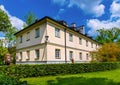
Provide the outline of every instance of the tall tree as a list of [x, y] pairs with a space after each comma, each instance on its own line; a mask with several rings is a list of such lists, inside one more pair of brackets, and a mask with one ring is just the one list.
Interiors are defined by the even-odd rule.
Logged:
[[6, 32], [9, 27], [11, 27], [11, 22], [10, 24], [9, 18], [5, 12], [0, 9], [0, 31], [5, 32]]
[[120, 29], [118, 28], [106, 29], [102, 28], [104, 29], [97, 30], [98, 34], [97, 38], [96, 36], [96, 41], [97, 41], [102, 44], [109, 43], [116, 42], [120, 41]]
[[12, 28], [8, 28], [7, 32], [5, 32], [5, 38], [8, 44], [8, 47], [10, 47], [14, 44], [15, 44], [16, 39], [14, 35], [17, 31], [18, 30], [14, 27], [10, 27]]
[[25, 20], [26, 24], [25, 22], [24, 27], [26, 27], [30, 25], [35, 22], [37, 18], [34, 14], [33, 12], [29, 12], [25, 17], [26, 21]]

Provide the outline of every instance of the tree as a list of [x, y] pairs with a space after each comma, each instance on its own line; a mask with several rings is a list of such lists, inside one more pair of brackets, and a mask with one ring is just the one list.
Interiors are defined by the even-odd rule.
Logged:
[[18, 30], [14, 27], [10, 27], [12, 28], [8, 28], [7, 32], [5, 32], [5, 38], [8, 44], [8, 47], [13, 46], [11, 45], [15, 44], [16, 39], [14, 35], [17, 31]]
[[97, 30], [98, 34], [97, 38], [96, 36], [96, 41], [97, 41], [102, 44], [115, 42], [119, 42], [120, 40], [120, 29], [118, 28], [106, 29], [102, 28], [104, 29]]
[[11, 27], [11, 22], [10, 24], [9, 18], [5, 12], [0, 9], [0, 31], [5, 32], [6, 32], [9, 27]]
[[120, 61], [120, 45], [119, 47], [118, 43], [107, 43], [105, 44], [95, 52], [91, 52], [91, 57], [93, 62], [94, 61], [95, 63], [95, 61], [100, 62], [107, 62], [116, 61]]
[[25, 22], [24, 27], [26, 27], [32, 24], [36, 21], [37, 17], [32, 13], [34, 12], [30, 12], [25, 16], [26, 22], [25, 20], [26, 24]]

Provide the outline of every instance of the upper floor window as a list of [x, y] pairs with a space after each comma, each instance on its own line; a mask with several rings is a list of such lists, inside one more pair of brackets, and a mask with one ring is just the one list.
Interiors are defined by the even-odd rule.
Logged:
[[93, 48], [93, 43], [91, 41], [91, 48]]
[[60, 49], [55, 49], [55, 58], [58, 59], [60, 58]]
[[82, 60], [82, 53], [80, 51], [79, 56], [80, 60]]
[[73, 35], [69, 33], [69, 41], [73, 42]]
[[74, 59], [73, 58], [73, 51], [70, 51], [69, 54], [70, 60]]
[[58, 37], [59, 39], [60, 35], [60, 29], [56, 28], [55, 29], [55, 37]]
[[36, 38], [40, 36], [40, 31], [38, 27], [36, 30], [35, 28], [35, 36]]
[[23, 41], [23, 36], [21, 35], [20, 37], [20, 41], [18, 42], [22, 43]]
[[86, 56], [86, 60], [89, 60], [89, 56], [87, 52]]
[[29, 41], [30, 39], [30, 32], [27, 32], [27, 35], [26, 40]]
[[39, 49], [36, 49], [35, 51], [36, 59], [39, 59], [40, 55]]
[[79, 38], [79, 44], [82, 44], [82, 38]]
[[88, 40], [86, 40], [86, 45], [88, 48]]

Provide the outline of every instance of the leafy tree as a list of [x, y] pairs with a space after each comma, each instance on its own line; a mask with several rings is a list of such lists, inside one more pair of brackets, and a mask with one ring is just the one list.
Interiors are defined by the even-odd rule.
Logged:
[[5, 32], [6, 32], [9, 27], [11, 27], [11, 22], [10, 24], [9, 18], [5, 12], [0, 9], [0, 31]]
[[5, 38], [8, 44], [8, 47], [10, 47], [14, 44], [15, 44], [16, 39], [14, 35], [17, 31], [18, 30], [14, 27], [10, 27], [12, 28], [8, 28], [7, 32], [5, 32]]
[[106, 29], [102, 28], [104, 29], [97, 30], [98, 34], [97, 38], [96, 36], [96, 41], [97, 41], [102, 44], [115, 42], [119, 42], [120, 40], [120, 29], [118, 28]]
[[26, 24], [25, 22], [24, 27], [26, 27], [32, 24], [36, 21], [37, 17], [35, 16], [33, 12], [29, 12], [25, 17], [26, 21], [25, 20]]
[[4, 56], [8, 53], [9, 53], [7, 48], [2, 46], [0, 46], [0, 62], [3, 62], [4, 60]]
[[107, 62], [116, 61], [120, 61], [120, 45], [119, 47], [118, 43], [107, 43], [105, 44], [95, 52], [91, 52], [91, 55], [92, 61]]

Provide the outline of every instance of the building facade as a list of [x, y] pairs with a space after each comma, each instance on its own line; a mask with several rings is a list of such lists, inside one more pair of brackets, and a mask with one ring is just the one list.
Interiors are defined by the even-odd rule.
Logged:
[[16, 44], [16, 51], [17, 49], [16, 56], [16, 63], [19, 64], [31, 64], [50, 63], [71, 63], [72, 59], [75, 63], [86, 62], [90, 62], [91, 58], [90, 57], [90, 53], [91, 51], [95, 51], [99, 46], [99, 43], [98, 43], [94, 40], [81, 32], [81, 27], [78, 31], [73, 23], [73, 27], [68, 27], [66, 23], [64, 22], [57, 21], [49, 17], [45, 17], [38, 21], [37, 21], [28, 27], [16, 33], [15, 35], [17, 39]]

